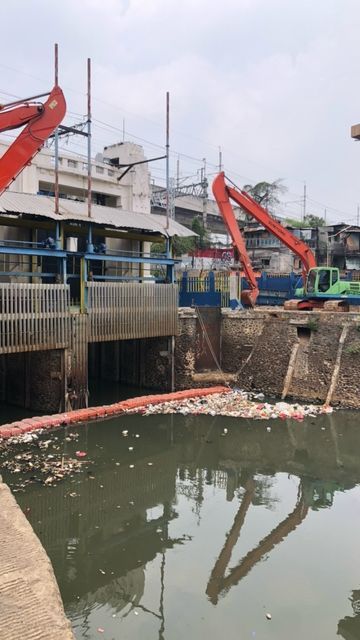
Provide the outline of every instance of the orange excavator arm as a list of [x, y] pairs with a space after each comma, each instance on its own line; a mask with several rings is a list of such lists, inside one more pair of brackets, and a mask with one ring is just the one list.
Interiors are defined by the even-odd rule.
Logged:
[[242, 299], [253, 307], [259, 294], [256, 278], [247, 252], [245, 243], [238, 226], [230, 200], [235, 202], [266, 229], [277, 238], [299, 257], [302, 263], [302, 272], [304, 280], [309, 269], [317, 266], [315, 258], [309, 246], [290, 232], [277, 221], [246, 192], [238, 190], [225, 184], [225, 175], [222, 171], [215, 178], [212, 185], [212, 190], [220, 211], [233, 242], [233, 246], [237, 249], [250, 289], [243, 291]]
[[[42, 148], [45, 142], [61, 122], [66, 112], [66, 102], [61, 88], [55, 85], [51, 92], [26, 100], [16, 102], [0, 107], [0, 132], [24, 127], [20, 134], [13, 142], [0, 159], [0, 196], [24, 168]], [[45, 103], [34, 102], [35, 98], [42, 97], [47, 94], [47, 99]]]

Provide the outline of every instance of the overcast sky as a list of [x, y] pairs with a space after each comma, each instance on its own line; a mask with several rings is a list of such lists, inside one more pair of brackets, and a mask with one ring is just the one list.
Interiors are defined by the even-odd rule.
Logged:
[[[360, 201], [360, 144], [350, 139], [350, 125], [360, 121], [360, 0], [133, 0], [13, 0], [0, 5], [1, 34], [0, 93], [1, 100], [10, 100], [8, 95], [27, 96], [51, 87], [53, 77], [53, 42], [58, 41], [60, 49], [60, 79], [68, 104], [67, 123], [74, 123], [86, 110], [86, 59], [91, 56], [93, 71], [93, 151], [100, 151], [103, 145], [121, 140], [124, 119], [127, 138], [144, 144], [147, 157], [158, 155], [165, 138], [165, 93], [169, 89], [171, 97], [171, 126], [172, 170], [175, 174], [177, 153], [182, 177], [196, 175], [201, 166], [201, 159], [206, 156], [209, 174], [216, 172], [220, 145], [226, 172], [239, 184], [282, 178], [288, 189], [281, 212], [299, 216], [304, 180], [307, 185], [309, 212], [323, 215], [326, 206], [329, 221], [342, 220], [355, 222], [357, 205]], [[163, 179], [165, 166], [160, 163], [151, 166], [156, 180]], [[83, 143], [77, 137], [75, 149], [84, 153]]]

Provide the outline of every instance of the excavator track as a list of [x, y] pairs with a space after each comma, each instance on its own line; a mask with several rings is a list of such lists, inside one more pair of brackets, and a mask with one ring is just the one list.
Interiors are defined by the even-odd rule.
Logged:
[[347, 301], [341, 300], [329, 300], [324, 302], [324, 306], [323, 307], [324, 311], [333, 312], [348, 312], [349, 310], [349, 305]]
[[292, 299], [290, 300], [286, 300], [284, 303], [284, 309], [287, 310], [298, 310], [300, 300]]

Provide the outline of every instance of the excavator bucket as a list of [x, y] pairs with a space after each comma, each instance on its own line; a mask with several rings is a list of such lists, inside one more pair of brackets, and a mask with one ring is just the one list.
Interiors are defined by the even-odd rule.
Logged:
[[243, 305], [249, 307], [254, 308], [256, 304], [257, 296], [258, 298], [258, 293], [257, 289], [256, 291], [248, 289], [249, 290], [242, 290], [241, 295], [241, 301]]

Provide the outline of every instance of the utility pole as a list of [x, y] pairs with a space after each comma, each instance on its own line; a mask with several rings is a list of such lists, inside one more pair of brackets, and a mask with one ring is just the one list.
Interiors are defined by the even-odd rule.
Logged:
[[207, 198], [208, 200], [207, 184], [206, 169], [207, 171], [206, 162], [206, 158], [203, 158], [203, 163], [204, 163], [202, 171], [202, 177], [201, 181], [203, 185], [203, 224], [205, 231], [207, 228]]
[[223, 169], [222, 160], [222, 151], [220, 145], [219, 148], [219, 173], [221, 173]]
[[307, 196], [306, 181], [305, 183], [304, 181], [303, 198], [303, 215], [302, 220], [304, 221], [306, 217], [307, 198]]
[[359, 226], [360, 218], [360, 206], [358, 203], [357, 208], [357, 226]]
[[92, 187], [92, 177], [91, 154], [91, 120], [92, 116], [91, 111], [91, 61], [89, 57], [87, 60], [87, 135], [87, 160], [88, 168], [87, 166], [88, 186], [88, 217], [91, 218], [92, 212], [91, 213]]
[[176, 188], [179, 189], [180, 183], [180, 158], [178, 155], [177, 159], [176, 172]]
[[170, 181], [169, 152], [169, 103], [170, 99], [169, 96], [169, 92], [166, 92], [166, 229], [170, 228], [169, 227], [170, 207]]
[[[55, 147], [55, 183], [54, 187], [55, 205], [55, 214], [59, 214], [59, 141], [58, 128], [56, 128], [54, 137]], [[58, 86], [58, 45], [56, 42], [55, 47], [55, 85]]]

